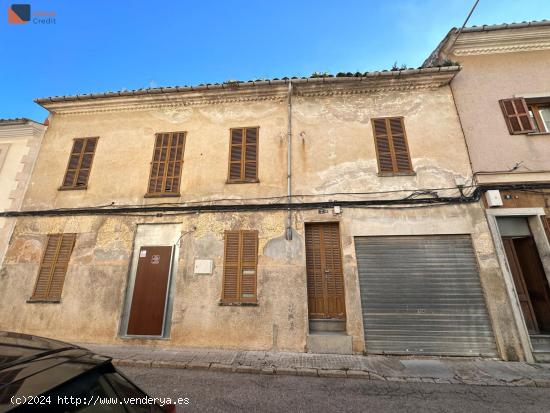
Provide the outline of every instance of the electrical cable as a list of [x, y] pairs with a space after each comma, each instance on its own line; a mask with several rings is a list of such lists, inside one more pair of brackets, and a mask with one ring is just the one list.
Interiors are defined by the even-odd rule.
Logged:
[[113, 206], [50, 209], [42, 210], [6, 211], [0, 213], [0, 217], [39, 216], [101, 215], [120, 215], [142, 217], [161, 217], [167, 215], [195, 214], [206, 212], [247, 212], [289, 209], [295, 210], [332, 208], [336, 206], [355, 208], [364, 207], [375, 207], [380, 208], [387, 207], [419, 205], [454, 204], [470, 203], [479, 201], [482, 193], [490, 189], [509, 190], [525, 190], [550, 189], [550, 183], [542, 183], [538, 184], [526, 184], [490, 185], [479, 187], [468, 186], [471, 190], [467, 194], [463, 192], [458, 196], [441, 196], [434, 190], [402, 190], [382, 191], [378, 193], [412, 192], [408, 196], [392, 199], [335, 200], [285, 203], [253, 203], [231, 204], [200, 204], [190, 205], [178, 203], [166, 203], [158, 205]]
[[467, 16], [463, 24], [459, 30], [458, 31], [456, 36], [451, 44], [449, 48], [450, 51], [465, 27], [470, 18], [477, 6], [479, 2], [479, 0], [476, 0], [473, 6]]

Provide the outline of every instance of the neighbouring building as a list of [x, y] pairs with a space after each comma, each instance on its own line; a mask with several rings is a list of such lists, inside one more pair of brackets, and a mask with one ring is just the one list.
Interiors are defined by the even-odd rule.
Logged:
[[[8, 210], [17, 211], [21, 206], [23, 199], [40, 146], [45, 127], [43, 124], [24, 118], [16, 119], [0, 119], [0, 211]], [[15, 218], [0, 217], [0, 266], [3, 260], [15, 223]]]
[[505, 280], [509, 299], [512, 303], [514, 317], [511, 321], [520, 333], [523, 350], [528, 360], [550, 360], [550, 102], [550, 21], [534, 22], [465, 28], [459, 35], [456, 29], [452, 29], [425, 64], [429, 66], [446, 61], [458, 62], [462, 68], [451, 84], [469, 150], [475, 183], [485, 190], [483, 202]]
[[525, 358], [510, 299], [484, 213], [475, 189], [465, 141], [449, 84], [461, 68], [444, 66], [421, 69], [375, 72], [347, 76], [302, 78], [153, 89], [37, 99], [38, 103], [50, 111], [50, 122], [21, 212], [3, 214], [18, 217], [0, 279], [0, 327], [72, 341], [344, 353], [486, 356], [514, 360]]

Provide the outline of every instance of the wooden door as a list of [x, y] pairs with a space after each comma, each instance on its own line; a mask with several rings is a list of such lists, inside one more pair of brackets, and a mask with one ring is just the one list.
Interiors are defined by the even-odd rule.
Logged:
[[528, 332], [532, 334], [539, 332], [537, 322], [525, 281], [514, 243], [514, 239], [511, 237], [504, 237], [502, 238], [508, 262], [512, 275], [522, 311]]
[[321, 319], [332, 318], [345, 319], [345, 307], [340, 236], [338, 223], [315, 223], [306, 225], [306, 260], [309, 319]]
[[521, 268], [534, 312], [540, 332], [550, 333], [550, 290], [546, 276], [533, 237], [514, 238], [514, 243]]
[[127, 331], [127, 335], [136, 335], [159, 336], [163, 334], [163, 326], [172, 252], [172, 246], [143, 246], [140, 250], [131, 305], [130, 314]]

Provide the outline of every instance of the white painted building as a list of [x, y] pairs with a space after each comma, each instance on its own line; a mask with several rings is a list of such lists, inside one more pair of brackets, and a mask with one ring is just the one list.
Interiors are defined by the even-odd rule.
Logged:
[[[46, 126], [40, 123], [24, 118], [15, 119], [0, 119], [0, 211], [12, 211], [19, 210], [32, 172]], [[3, 261], [4, 255], [15, 224], [15, 219], [9, 218], [0, 218], [0, 265]]]

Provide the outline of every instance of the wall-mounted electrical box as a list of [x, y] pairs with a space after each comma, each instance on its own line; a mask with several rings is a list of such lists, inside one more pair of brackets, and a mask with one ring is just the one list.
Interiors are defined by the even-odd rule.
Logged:
[[501, 195], [499, 190], [487, 190], [485, 194], [487, 204], [489, 208], [503, 206], [503, 203]]
[[204, 275], [211, 275], [213, 271], [213, 260], [206, 260], [196, 259], [194, 263], [194, 272], [195, 274]]

